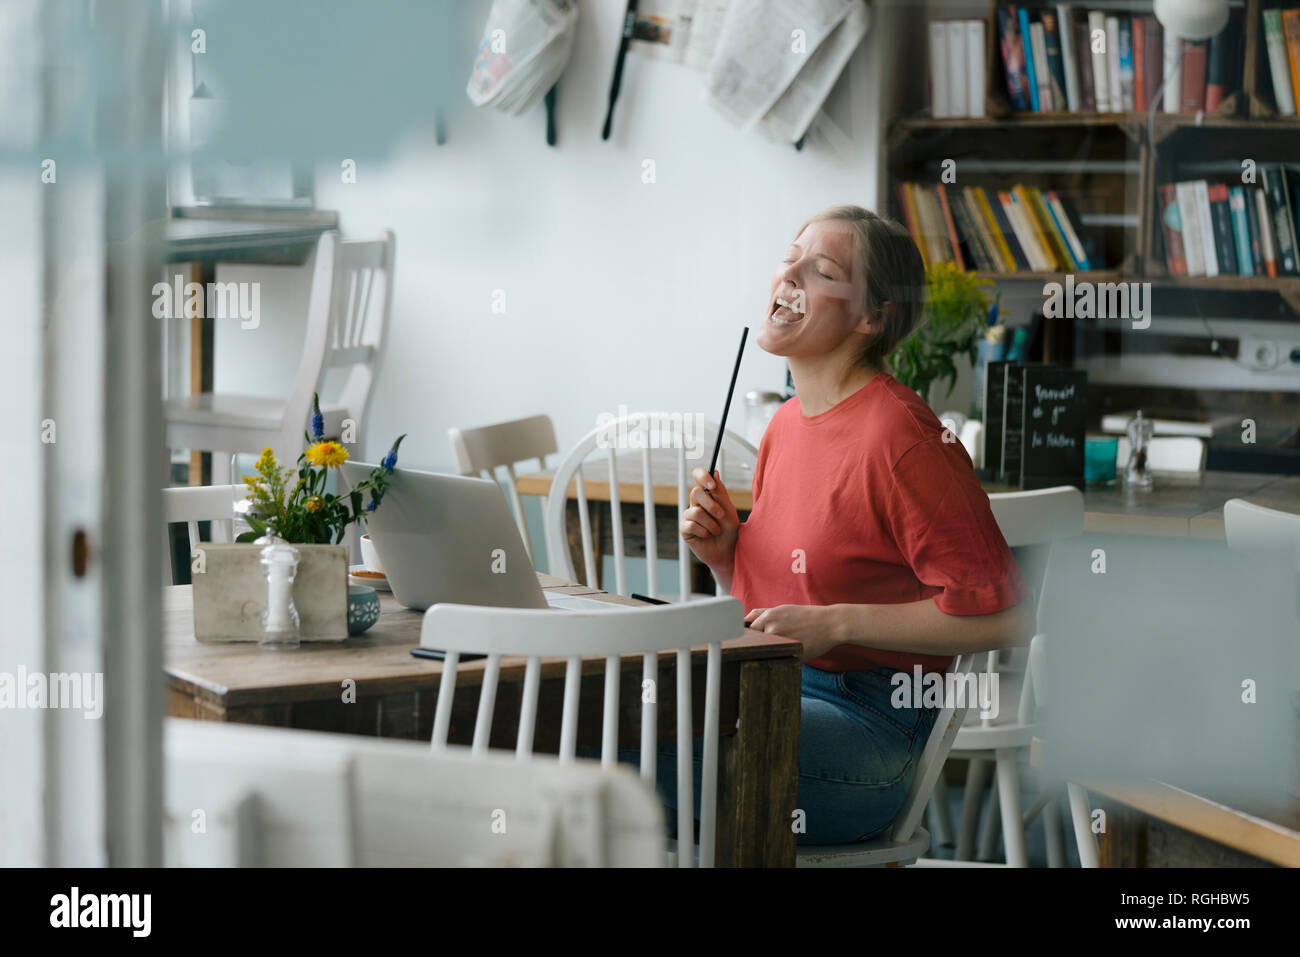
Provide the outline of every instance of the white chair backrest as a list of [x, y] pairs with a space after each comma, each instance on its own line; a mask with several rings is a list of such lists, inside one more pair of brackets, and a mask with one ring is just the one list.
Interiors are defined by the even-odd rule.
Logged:
[[[1189, 436], [1154, 436], [1148, 444], [1148, 465], [1152, 471], [1196, 475], [1204, 472], [1207, 454], [1207, 445], [1203, 439]], [[1118, 477], [1122, 480], [1131, 452], [1131, 446], [1127, 436], [1120, 436], [1118, 440], [1116, 465]]]
[[[939, 775], [950, 752], [957, 733], [964, 721], [969, 704], [978, 702], [978, 695], [970, 692], [969, 676], [972, 669], [974, 655], [962, 655], [954, 658], [947, 674], [954, 676], [954, 690], [960, 683], [961, 695], [943, 696], [944, 706], [938, 713], [920, 756], [908, 793], [891, 829], [891, 838], [898, 842], [905, 842], [913, 836], [922, 819]], [[958, 700], [963, 702], [959, 707]]]
[[338, 403], [363, 421], [383, 353], [391, 310], [396, 235], [389, 229], [380, 239], [366, 241], [346, 240], [338, 244], [330, 301], [329, 326], [325, 364], [331, 369], [346, 368], [348, 373], [338, 397]]
[[233, 509], [235, 504], [247, 499], [248, 489], [243, 485], [175, 487], [163, 489], [164, 540], [166, 544], [164, 552], [164, 584], [174, 583], [174, 572], [171, 561], [170, 536], [170, 524], [184, 522], [187, 526], [191, 554], [200, 542], [199, 522], [211, 522], [210, 542], [229, 542], [233, 540]]
[[[645, 548], [649, 597], [660, 597], [657, 565], [658, 551], [655, 512], [653, 461], [673, 466], [671, 472], [665, 469], [662, 478], [670, 474], [676, 486], [676, 500], [661, 504], [675, 504], [679, 516], [687, 507], [693, 467], [706, 467], [719, 431], [715, 423], [705, 421], [702, 437], [691, 437], [704, 448], [704, 459], [687, 460], [682, 430], [682, 413], [632, 413], [602, 424], [583, 437], [557, 467], [546, 507], [546, 532], [551, 573], [573, 581], [578, 577], [569, 552], [566, 525], [569, 486], [575, 482], [587, 585], [597, 586], [598, 544], [593, 543], [588, 515], [586, 481], [582, 466], [597, 447], [606, 464], [603, 480], [609, 484], [610, 515], [617, 594], [628, 595], [622, 504], [623, 495], [641, 499], [646, 532]], [[625, 481], [620, 485], [615, 456], [637, 456], [620, 445], [624, 437], [639, 434], [648, 438], [647, 423], [658, 423], [677, 432], [676, 447], [650, 448], [650, 440], [639, 451], [639, 481]], [[728, 430], [724, 435], [717, 468], [729, 488], [735, 484], [737, 475], [747, 469], [751, 481], [758, 452], [749, 442]], [[681, 601], [690, 600], [690, 551], [677, 534], [678, 592]]]
[[1229, 548], [1239, 552], [1274, 553], [1286, 556], [1296, 570], [1300, 572], [1300, 515], [1260, 506], [1235, 497], [1224, 504], [1225, 534]]
[[[434, 717], [432, 746], [435, 751], [446, 749], [461, 653], [487, 654], [472, 740], [474, 754], [487, 753], [503, 656], [527, 656], [515, 749], [518, 759], [532, 754], [543, 657], [564, 658], [565, 672], [559, 754], [561, 762], [572, 762], [576, 755], [579, 699], [583, 657], [603, 657], [605, 666], [601, 738], [601, 765], [611, 768], [617, 760], [620, 705], [621, 656], [638, 654], [642, 659], [640, 759], [642, 779], [653, 786], [656, 774], [658, 653], [676, 651], [676, 693], [678, 832], [685, 848], [693, 831], [694, 750], [692, 720], [691, 647], [707, 647], [704, 713], [699, 855], [701, 866], [712, 866], [715, 853], [718, 738], [722, 641], [744, 634], [742, 605], [732, 598], [714, 598], [692, 603], [610, 611], [570, 612], [557, 609], [515, 609], [444, 604], [427, 609], [422, 626], [421, 646], [446, 650]], [[679, 853], [680, 866], [690, 866], [692, 854]]]
[[169, 865], [374, 866], [659, 866], [663, 859], [663, 813], [653, 793], [625, 769], [606, 770], [589, 761], [564, 764], [542, 755], [523, 762], [503, 755], [472, 755], [459, 747], [434, 755], [421, 743], [332, 734], [165, 719], [164, 748], [168, 771], [165, 795], [165, 860]]
[[1082, 492], [1072, 486], [1060, 486], [1047, 489], [989, 494], [991, 510], [1007, 544], [1013, 548], [1051, 543], [1058, 539], [1081, 534], [1083, 529], [1084, 503]]
[[[336, 257], [337, 231], [330, 230], [321, 234], [312, 261], [312, 276], [308, 301], [308, 313], [302, 353], [289, 397], [285, 403], [279, 438], [273, 451], [282, 466], [292, 465], [301, 450], [304, 429], [309, 420], [313, 395], [316, 391], [324, 364], [328, 340], [332, 287]], [[225, 450], [252, 452], [251, 448]]]
[[[990, 506], [1004, 538], [1015, 553], [1038, 613], [1043, 607], [1053, 542], [1083, 534], [1084, 502], [1082, 493], [1072, 485], [1045, 489], [989, 494]], [[1026, 722], [1034, 699], [1033, 674], [1027, 670], [1017, 709], [1018, 720]], [[986, 670], [990, 681], [997, 670], [998, 651], [989, 652]], [[990, 718], [982, 718], [981, 723], [987, 726], [995, 722]]]
[[558, 451], [552, 420], [545, 414], [474, 428], [449, 428], [448, 435], [460, 474], [481, 477], [498, 482], [496, 470], [502, 467], [506, 474], [506, 484], [518, 527], [530, 560], [533, 556], [522, 506], [516, 485], [515, 464], [536, 458], [541, 469], [546, 469], [545, 457]]

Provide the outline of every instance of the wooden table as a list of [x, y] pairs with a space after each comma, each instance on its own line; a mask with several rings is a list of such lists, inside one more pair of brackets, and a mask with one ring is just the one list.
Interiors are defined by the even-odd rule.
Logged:
[[[423, 614], [400, 607], [389, 593], [381, 593], [382, 616], [363, 636], [336, 643], [307, 643], [294, 652], [267, 652], [249, 643], [198, 643], [194, 637], [191, 586], [167, 587], [164, 600], [164, 644], [169, 716], [423, 740], [430, 740], [442, 662], [412, 657], [409, 650], [418, 644]], [[747, 632], [722, 644], [717, 852], [718, 866], [794, 866], [795, 839], [789, 825], [791, 811], [796, 808], [802, 647], [795, 641]], [[503, 658], [490, 745], [513, 750], [526, 658]], [[535, 750], [557, 754], [565, 660], [546, 658], [543, 662]], [[463, 745], [471, 742], [484, 660], [459, 664], [450, 740]], [[641, 656], [624, 658], [620, 744], [639, 744]], [[675, 732], [675, 656], [660, 656], [659, 739], [673, 739]], [[604, 659], [584, 661], [579, 713], [599, 717], [603, 700]], [[637, 602], [538, 574], [544, 588], [628, 605]], [[703, 719], [705, 648], [693, 653], [693, 703], [697, 728]], [[599, 720], [580, 722], [578, 747], [600, 750]]]
[[1086, 783], [1093, 805], [1105, 809], [1108, 827], [1100, 837], [1100, 862], [1103, 867], [1253, 866], [1262, 863], [1300, 868], [1300, 796], [1288, 795], [1268, 807], [1234, 808], [1162, 782], [1093, 782]]

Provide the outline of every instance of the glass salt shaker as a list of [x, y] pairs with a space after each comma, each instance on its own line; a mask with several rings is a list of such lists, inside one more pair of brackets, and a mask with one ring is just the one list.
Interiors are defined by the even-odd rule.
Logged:
[[260, 551], [260, 562], [266, 570], [267, 586], [266, 602], [260, 617], [262, 633], [259, 643], [261, 647], [273, 649], [297, 649], [300, 644], [300, 618], [293, 601], [292, 590], [299, 559], [299, 551], [288, 544], [271, 544]]
[[1149, 463], [1149, 446], [1153, 433], [1153, 425], [1139, 410], [1134, 418], [1130, 420], [1127, 426], [1127, 432], [1130, 444], [1130, 454], [1125, 473], [1125, 486], [1138, 490], [1150, 490], [1153, 486], [1153, 478]]

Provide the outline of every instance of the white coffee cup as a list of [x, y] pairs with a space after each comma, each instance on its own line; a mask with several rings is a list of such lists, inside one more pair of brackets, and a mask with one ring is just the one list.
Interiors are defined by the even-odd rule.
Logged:
[[360, 537], [360, 547], [363, 563], [368, 570], [384, 573], [384, 569], [376, 549], [369, 534]]

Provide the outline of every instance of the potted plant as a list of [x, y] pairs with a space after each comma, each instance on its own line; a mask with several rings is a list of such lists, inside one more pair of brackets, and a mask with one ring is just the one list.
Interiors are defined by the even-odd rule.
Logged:
[[[399, 436], [370, 476], [343, 495], [326, 490], [329, 473], [348, 460], [348, 452], [339, 442], [325, 440], [318, 399], [313, 398], [312, 437], [304, 436], [307, 448], [297, 457], [296, 470], [281, 468], [271, 448], [265, 448], [256, 462], [255, 473], [242, 479], [249, 491], [244, 518], [252, 529], [237, 536], [234, 546], [207, 546], [201, 576], [195, 575], [196, 636], [201, 640], [257, 640], [258, 629], [252, 609], [270, 604], [278, 609], [278, 622], [297, 614], [301, 616], [301, 634], [304, 640], [341, 640], [349, 635], [348, 549], [342, 543], [348, 527], [379, 507], [397, 463], [398, 449], [406, 435]], [[277, 563], [286, 553], [274, 556], [268, 545], [291, 545], [292, 571], [273, 572], [261, 562]], [[294, 610], [285, 612], [289, 591]], [[278, 585], [266, 576], [278, 574]], [[296, 647], [296, 636], [285, 647]]]
[[[340, 443], [325, 440], [318, 398], [314, 396], [312, 424], [315, 440], [307, 439], [307, 447], [298, 457], [296, 483], [291, 470], [280, 468], [270, 447], [263, 449], [255, 467], [255, 474], [242, 479], [249, 489], [249, 512], [246, 519], [253, 530], [237, 536], [236, 542], [257, 542], [265, 537], [291, 544], [340, 544], [348, 527], [378, 507], [387, 488], [387, 478], [395, 469], [399, 447], [406, 434], [399, 436], [369, 478], [359, 484], [346, 496], [326, 492], [325, 485], [330, 469], [336, 469], [348, 459], [349, 453]], [[369, 501], [363, 506], [366, 491], [370, 493]]]
[[894, 377], [917, 392], [928, 401], [931, 388], [936, 380], [947, 381], [946, 397], [951, 395], [958, 372], [955, 360], [962, 355], [974, 364], [990, 311], [988, 289], [992, 283], [960, 268], [953, 263], [937, 263], [926, 269], [926, 297], [921, 320], [917, 327], [889, 356], [889, 371]]

